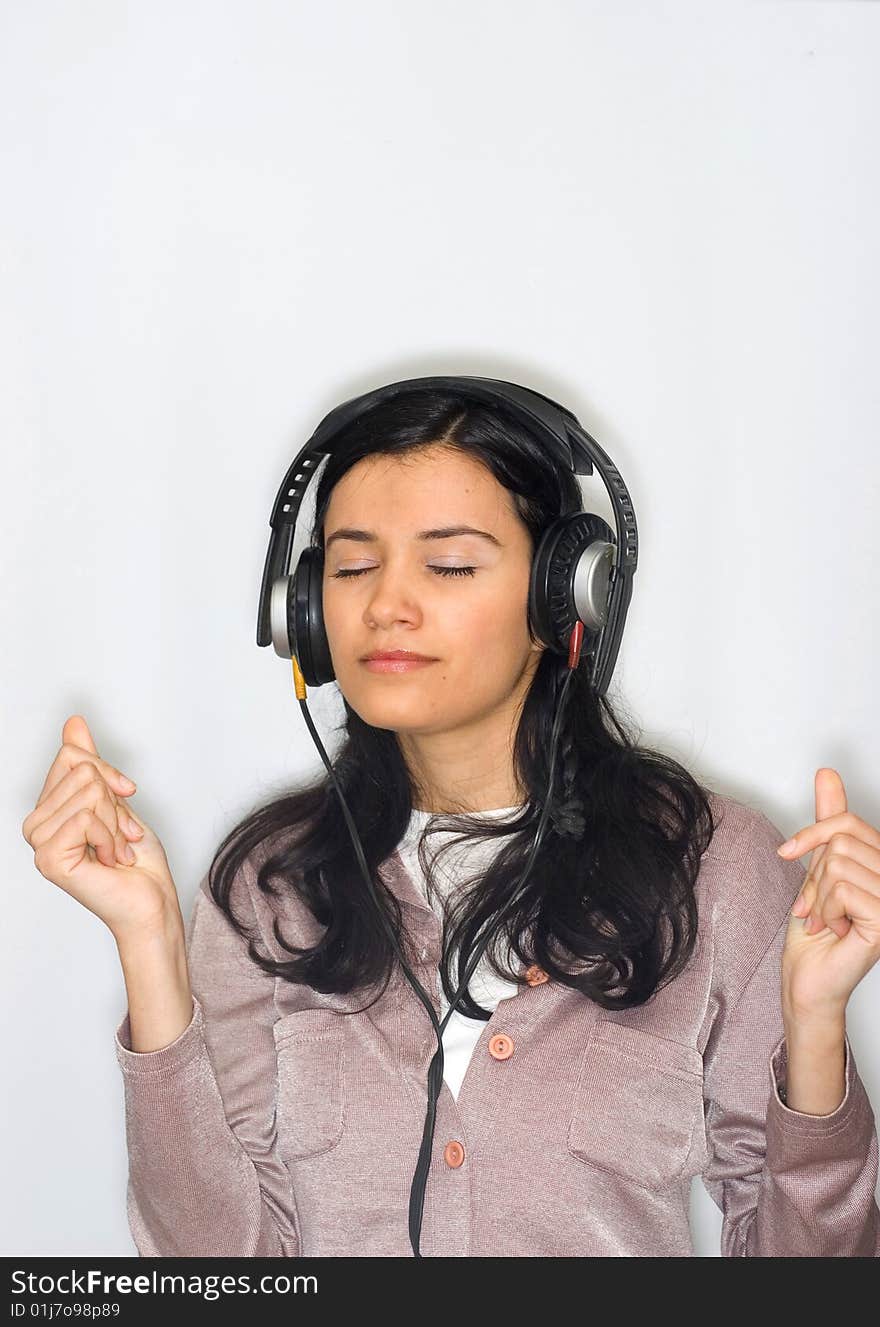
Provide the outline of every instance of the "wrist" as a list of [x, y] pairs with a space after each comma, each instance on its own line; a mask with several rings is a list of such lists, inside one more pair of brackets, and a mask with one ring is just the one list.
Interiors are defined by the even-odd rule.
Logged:
[[829, 1039], [839, 1036], [846, 1031], [846, 1010], [837, 1006], [818, 1010], [798, 1010], [788, 1006], [783, 1000], [782, 1007], [784, 1029], [787, 1038], [803, 1037]]
[[116, 928], [113, 933], [120, 957], [155, 951], [163, 946], [172, 951], [185, 950], [185, 924], [179, 905], [176, 900], [148, 920], [122, 928]]
[[812, 1059], [834, 1052], [843, 1044], [846, 1036], [846, 1021], [844, 1012], [827, 1012], [806, 1014], [802, 1012], [797, 1014], [783, 1012], [784, 1033], [789, 1055], [807, 1056]]
[[140, 932], [134, 937], [117, 942], [128, 1002], [130, 1041], [127, 1048], [134, 1052], [150, 1052], [166, 1047], [179, 1038], [192, 1021], [194, 1008], [183, 927], [171, 923], [166, 931]]
[[784, 1100], [789, 1109], [810, 1115], [823, 1116], [834, 1112], [843, 1101], [846, 1089], [846, 1026], [843, 1014], [823, 1014], [818, 1017], [809, 1015], [785, 1022], [786, 1054], [787, 1067]]

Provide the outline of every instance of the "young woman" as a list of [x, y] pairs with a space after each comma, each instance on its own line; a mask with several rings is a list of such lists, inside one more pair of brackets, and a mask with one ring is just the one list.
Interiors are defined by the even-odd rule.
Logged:
[[[526, 613], [531, 559], [547, 523], [582, 506], [579, 487], [513, 419], [452, 393], [412, 392], [358, 418], [317, 483], [312, 539], [324, 549], [323, 614], [344, 713], [344, 740], [333, 762], [384, 906], [414, 970], [444, 1015], [486, 924], [504, 918], [444, 1036], [444, 1067], [420, 1238], [421, 1256], [689, 1256], [689, 1182], [698, 1175], [723, 1213], [723, 1256], [878, 1256], [876, 1125], [844, 1026], [847, 997], [880, 953], [880, 832], [847, 812], [835, 771], [820, 771], [816, 824], [799, 834], [798, 855], [818, 848], [812, 874], [776, 853], [783, 837], [761, 811], [704, 787], [671, 758], [638, 745], [578, 665], [571, 682], [559, 755], [561, 792], [527, 885], [515, 899], [548, 785], [551, 729], [565, 660], [532, 636]], [[130, 1224], [139, 1253], [152, 1256], [412, 1256], [406, 1220], [436, 1036], [368, 896], [334, 786], [324, 777], [252, 812], [226, 836], [202, 881], [186, 928], [161, 843], [138, 815], [128, 830], [122, 776], [99, 757], [84, 719], [73, 715], [37, 805], [23, 825], [39, 869], [102, 918], [116, 936], [129, 1002], [115, 1045], [125, 1084]], [[421, 655], [404, 667], [370, 660], [378, 651]], [[806, 880], [805, 905], [820, 925], [806, 932], [796, 900]]]

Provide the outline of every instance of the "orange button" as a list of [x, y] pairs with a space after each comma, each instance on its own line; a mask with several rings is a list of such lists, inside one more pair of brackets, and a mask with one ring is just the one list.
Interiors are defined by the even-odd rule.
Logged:
[[527, 983], [532, 986], [546, 982], [549, 978], [547, 973], [537, 965], [532, 965], [526, 970], [525, 975]]
[[513, 1040], [507, 1034], [496, 1034], [489, 1040], [488, 1047], [490, 1054], [495, 1058], [499, 1060], [505, 1060], [513, 1054], [514, 1046]]
[[444, 1150], [444, 1158], [446, 1162], [450, 1167], [455, 1168], [459, 1167], [463, 1163], [464, 1157], [464, 1150], [463, 1145], [454, 1139], [453, 1141], [448, 1142]]

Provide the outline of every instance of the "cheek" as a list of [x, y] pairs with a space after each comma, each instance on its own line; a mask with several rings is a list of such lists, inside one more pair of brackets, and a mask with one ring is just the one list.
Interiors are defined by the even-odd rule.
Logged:
[[457, 615], [454, 626], [443, 639], [448, 646], [441, 668], [472, 694], [491, 695], [495, 693], [505, 693], [520, 675], [529, 657], [529, 639], [524, 607], [521, 617], [507, 605], [500, 605], [497, 599], [482, 606], [470, 606]]
[[514, 586], [503, 580], [487, 578], [480, 586], [471, 586], [458, 597], [451, 596], [437, 611], [437, 623], [441, 632], [448, 632], [451, 639], [469, 636], [495, 640], [500, 647], [515, 650], [528, 639], [527, 618], [527, 600], [518, 581]]
[[360, 646], [369, 635], [363, 619], [363, 604], [358, 604], [355, 592], [334, 586], [331, 590], [325, 590], [323, 601], [323, 617], [325, 630], [331, 647], [338, 647], [341, 652], [350, 652]]
[[338, 636], [344, 636], [346, 616], [340, 609], [335, 595], [325, 590], [323, 597], [323, 617], [326, 633], [331, 639]]

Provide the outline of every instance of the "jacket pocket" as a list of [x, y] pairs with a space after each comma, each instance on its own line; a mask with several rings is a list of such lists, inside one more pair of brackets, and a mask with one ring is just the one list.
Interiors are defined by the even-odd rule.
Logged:
[[276, 1135], [279, 1157], [283, 1160], [305, 1158], [329, 1151], [338, 1144], [344, 1130], [345, 1078], [344, 1028], [341, 1016], [331, 1009], [301, 1010], [281, 1018], [273, 1026], [277, 1063]]
[[688, 1168], [694, 1175], [701, 1172], [706, 1159], [705, 1120], [703, 1102], [702, 1056], [695, 1048], [610, 1020], [598, 1019], [590, 1030], [567, 1136], [568, 1151], [582, 1162], [650, 1189], [661, 1189], [679, 1180]]

